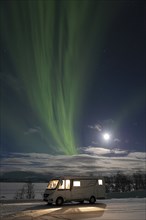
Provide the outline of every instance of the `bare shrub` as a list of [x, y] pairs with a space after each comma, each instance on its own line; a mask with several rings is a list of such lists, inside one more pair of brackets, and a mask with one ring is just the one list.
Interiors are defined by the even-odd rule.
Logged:
[[24, 184], [22, 188], [23, 189], [21, 189], [17, 191], [15, 197], [14, 195], [14, 199], [34, 199], [35, 197], [34, 184], [31, 183], [33, 182], [29, 182], [25, 184]]

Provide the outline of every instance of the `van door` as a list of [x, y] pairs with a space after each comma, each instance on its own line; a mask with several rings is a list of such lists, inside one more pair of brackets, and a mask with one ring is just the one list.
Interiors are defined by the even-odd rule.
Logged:
[[83, 194], [85, 194], [81, 186], [81, 181], [79, 180], [73, 180], [72, 183], [71, 191], [71, 195], [72, 201], [75, 200], [83, 200], [85, 195]]

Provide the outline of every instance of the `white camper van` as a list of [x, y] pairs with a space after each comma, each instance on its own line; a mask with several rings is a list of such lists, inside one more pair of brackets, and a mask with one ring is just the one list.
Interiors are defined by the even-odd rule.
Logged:
[[52, 204], [54, 203], [57, 205], [61, 205], [65, 202], [73, 201], [77, 201], [81, 202], [88, 201], [93, 204], [96, 200], [97, 199], [105, 198], [105, 183], [103, 177], [79, 177], [67, 176], [69, 177], [64, 177], [54, 178], [49, 182], [44, 194], [44, 201], [48, 202], [48, 204]]

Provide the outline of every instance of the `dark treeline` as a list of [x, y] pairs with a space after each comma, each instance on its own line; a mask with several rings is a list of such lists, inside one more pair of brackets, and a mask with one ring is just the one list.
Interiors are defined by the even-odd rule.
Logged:
[[146, 189], [146, 174], [139, 172], [138, 174], [138, 172], [131, 175], [129, 175], [123, 174], [119, 172], [115, 175], [111, 176], [106, 176], [105, 178], [106, 188], [106, 192], [126, 192], [138, 190]]

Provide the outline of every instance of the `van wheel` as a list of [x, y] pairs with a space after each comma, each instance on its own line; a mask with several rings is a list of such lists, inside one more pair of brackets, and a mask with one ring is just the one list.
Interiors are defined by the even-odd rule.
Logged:
[[63, 203], [64, 202], [62, 197], [58, 197], [56, 201], [56, 205], [59, 206], [61, 206]]
[[96, 200], [94, 196], [91, 196], [90, 200], [88, 201], [92, 204], [94, 204]]

